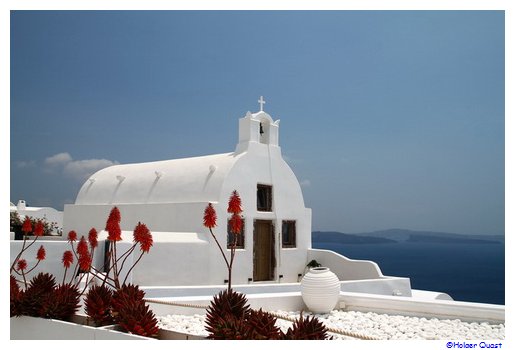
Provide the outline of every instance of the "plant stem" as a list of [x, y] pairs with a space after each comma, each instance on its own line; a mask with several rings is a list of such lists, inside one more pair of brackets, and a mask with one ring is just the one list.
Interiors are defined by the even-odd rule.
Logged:
[[118, 260], [119, 261], [125, 254], [125, 257], [121, 264], [119, 271], [121, 272], [123, 269], [124, 264], [127, 259], [134, 250], [137, 244], [138, 243], [134, 243], [132, 247], [123, 254], [122, 254]]
[[[89, 273], [90, 272], [86, 273], [86, 280], [85, 285], [82, 291], [80, 292], [80, 296], [82, 296], [86, 290], [88, 286], [89, 280]], [[79, 285], [82, 278], [82, 276], [78, 283]]]
[[11, 266], [10, 271], [11, 272], [13, 271], [16, 264], [25, 249], [26, 239], [27, 241], [27, 235], [24, 234], [24, 238], [22, 248], [14, 260]]
[[[114, 277], [109, 277], [109, 273], [113, 270], [114, 264], [111, 264], [104, 273], [102, 285], [103, 286], [106, 284], [116, 289], [120, 288], [119, 287], [119, 282], [117, 287], [117, 281]], [[112, 250], [110, 246], [109, 258], [109, 261], [113, 260], [112, 259]], [[95, 270], [99, 275], [100, 273], [96, 268]], [[109, 283], [108, 280], [112, 282], [113, 283]], [[114, 271], [113, 274], [114, 276]]]
[[143, 250], [140, 255], [136, 261], [131, 267], [127, 273], [123, 282], [123, 285], [125, 285], [125, 283], [129, 275], [132, 270], [141, 259], [144, 253]]
[[[77, 264], [75, 265], [73, 273], [70, 280], [70, 284], [72, 284], [73, 281], [76, 277], [79, 271], [79, 266], [78, 257], [77, 259]], [[77, 281], [76, 284], [78, 283]]]
[[[113, 279], [109, 277], [107, 273], [105, 275], [93, 266], [91, 266], [90, 273], [95, 277], [99, 279], [102, 275], [103, 283], [103, 284], [105, 283], [109, 284], [111, 286], [115, 286], [112, 284], [114, 281]], [[111, 281], [112, 283], [110, 283], [107, 282], [107, 280]]]
[[27, 289], [27, 284], [25, 274], [23, 270], [21, 271], [22, 273], [22, 275], [24, 283], [25, 289]]
[[[234, 260], [235, 254], [235, 239], [233, 238], [233, 242], [231, 244], [230, 249], [231, 255], [230, 259], [230, 263], [228, 271], [228, 289], [230, 290], [232, 287], [232, 268]], [[233, 236], [234, 237], [235, 234], [233, 234]]]
[[210, 232], [216, 243], [218, 247], [221, 252], [227, 267], [229, 270], [230, 265], [227, 259], [223, 249], [222, 248], [213, 232], [211, 228], [209, 228]]
[[114, 280], [116, 288], [119, 289], [120, 287], [118, 276], [117, 261], [117, 260], [116, 241], [113, 241], [113, 268]]
[[35, 236], [34, 240], [27, 246], [26, 246], [27, 236], [25, 233], [21, 251], [20, 251], [14, 260], [12, 266], [11, 264], [10, 273], [13, 270], [15, 265], [23, 253], [25, 251], [33, 245], [37, 240], [39, 236]]
[[39, 259], [36, 264], [30, 269], [25, 273], [28, 274], [31, 272], [39, 265], [40, 261]]
[[63, 280], [62, 284], [64, 285], [67, 271], [68, 269], [68, 267], [65, 267], [64, 276], [63, 275]]

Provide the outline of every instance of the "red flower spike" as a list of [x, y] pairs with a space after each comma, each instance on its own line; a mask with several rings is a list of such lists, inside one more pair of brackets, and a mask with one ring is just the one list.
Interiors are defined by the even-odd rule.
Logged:
[[92, 263], [92, 258], [88, 251], [86, 254], [79, 255], [79, 257], [78, 262], [81, 270], [85, 271], [89, 271]]
[[108, 219], [106, 223], [106, 228], [105, 228], [108, 233], [108, 240], [113, 241], [121, 241], [122, 239], [121, 234], [121, 230], [120, 226], [121, 216], [118, 208], [117, 207], [113, 207], [109, 215]]
[[19, 259], [17, 263], [17, 267], [18, 271], [22, 271], [26, 269], [27, 267], [27, 263], [25, 259]]
[[41, 245], [37, 252], [37, 257], [36, 255], [37, 260], [42, 261], [40, 260], [44, 260], [46, 256], [46, 252], [43, 246], [44, 245]]
[[[120, 223], [121, 219], [121, 215], [119, 210], [116, 206], [114, 207], [113, 207], [108, 217], [107, 223], [113, 222]], [[106, 231], [107, 229], [107, 224], [106, 226]]]
[[107, 239], [111, 241], [120, 241], [122, 240], [121, 233], [121, 229], [119, 225], [119, 223], [111, 223], [107, 225], [106, 226], [106, 230], [108, 231], [108, 235]]
[[229, 221], [230, 232], [236, 234], [240, 234], [242, 229], [243, 223], [241, 216], [238, 214], [233, 214], [230, 220]]
[[217, 215], [215, 210], [211, 203], [209, 203], [204, 212], [204, 226], [208, 228], [212, 228], [216, 226]]
[[82, 236], [77, 245], [77, 254], [80, 256], [89, 254], [88, 247], [88, 245], [86, 239]]
[[62, 261], [65, 268], [69, 268], [73, 262], [73, 255], [72, 251], [68, 250], [64, 252], [63, 255]]
[[32, 232], [32, 223], [29, 217], [27, 216], [26, 216], [22, 226], [22, 231], [26, 234]]
[[82, 236], [78, 244], [77, 245], [78, 263], [80, 267], [83, 271], [89, 271], [92, 262], [92, 258], [89, 252], [88, 248], [88, 244], [84, 236]]
[[43, 223], [39, 220], [38, 220], [35, 226], [34, 231], [34, 235], [37, 236], [43, 236], [44, 234], [44, 227]]
[[139, 243], [141, 251], [148, 253], [150, 249], [153, 244], [153, 239], [149, 229], [148, 229], [146, 225], [141, 223], [142, 222], [138, 222], [138, 223], [134, 230], [133, 234], [134, 242]]
[[235, 191], [233, 191], [231, 197], [230, 197], [227, 211], [230, 213], [236, 214], [240, 214], [242, 212], [241, 203], [241, 199], [238, 193], [235, 189]]
[[70, 243], [77, 240], [77, 234], [74, 230], [70, 230], [72, 231], [69, 231], [68, 236], [68, 240]]
[[88, 240], [90, 245], [92, 249], [97, 247], [98, 245], [98, 234], [95, 228], [93, 228], [89, 231], [88, 236]]

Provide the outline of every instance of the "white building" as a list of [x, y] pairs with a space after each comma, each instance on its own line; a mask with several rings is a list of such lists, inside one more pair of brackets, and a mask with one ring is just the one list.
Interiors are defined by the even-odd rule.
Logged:
[[72, 229], [85, 236], [92, 226], [99, 230], [104, 228], [108, 214], [113, 206], [118, 206], [122, 217], [121, 225], [126, 242], [132, 243], [132, 230], [139, 221], [145, 223], [153, 233], [154, 245], [149, 254], [142, 259], [133, 272], [132, 281], [141, 285], [221, 285], [227, 278], [227, 269], [216, 244], [203, 224], [203, 212], [209, 202], [214, 204], [218, 219], [214, 232], [222, 246], [227, 240], [227, 203], [232, 191], [237, 190], [242, 198], [244, 223], [244, 235], [236, 254], [233, 272], [233, 284], [244, 284], [263, 281], [288, 282], [297, 282], [308, 260], [308, 251], [311, 247], [311, 210], [305, 207], [301, 188], [295, 175], [282, 157], [279, 145], [279, 120], [274, 121], [263, 109], [263, 102], [261, 98], [261, 111], [247, 114], [239, 120], [239, 140], [234, 152], [191, 158], [112, 166], [99, 171], [93, 175], [82, 186], [73, 205], [66, 205], [64, 212], [64, 236]]
[[[366, 312], [447, 318], [451, 315], [462, 320], [504, 322], [504, 306], [459, 302], [454, 302], [446, 293], [412, 290], [408, 277], [384, 276], [375, 262], [349, 259], [332, 251], [311, 248], [311, 210], [305, 207], [299, 182], [282, 157], [279, 145], [279, 122], [263, 111], [261, 106], [261, 111], [247, 114], [239, 120], [239, 140], [234, 152], [200, 157], [144, 163], [112, 166], [97, 172], [83, 184], [73, 205], [66, 205], [64, 212], [64, 236], [62, 241], [44, 242], [48, 258], [31, 273], [51, 272], [60, 281], [63, 277], [61, 254], [70, 247], [65, 237], [70, 230], [75, 230], [80, 235], [86, 235], [93, 226], [99, 231], [105, 227], [107, 216], [114, 205], [120, 209], [123, 240], [118, 246], [118, 253], [122, 254], [132, 245], [132, 230], [140, 220], [152, 230], [154, 245], [133, 270], [128, 282], [140, 285], [147, 298], [160, 298], [181, 303], [207, 304], [222, 287], [227, 277], [227, 269], [216, 244], [203, 224], [203, 213], [208, 203], [213, 203], [219, 220], [214, 232], [221, 244], [226, 246], [228, 213], [228, 200], [233, 190], [237, 190], [242, 198], [244, 222], [244, 236], [236, 255], [232, 276], [234, 289], [246, 294], [253, 309], [276, 310], [301, 310], [305, 308], [298, 281], [309, 261], [315, 259], [336, 274], [340, 282], [340, 294], [336, 308]], [[198, 313], [200, 309], [150, 303], [156, 315]], [[38, 245], [34, 245], [24, 254], [30, 267], [36, 264], [35, 258]], [[23, 241], [11, 241], [11, 260], [22, 249]], [[94, 263], [98, 269], [103, 265], [103, 248], [100, 244]], [[102, 230], [99, 243], [108, 235]]]
[[[43, 219], [47, 222], [51, 223], [55, 223], [57, 230], [61, 229], [63, 225], [63, 212], [50, 207], [35, 207], [27, 206], [25, 200], [19, 200], [16, 206], [10, 202], [10, 212], [17, 212], [23, 221], [25, 215], [35, 219]], [[54, 230], [54, 234], [58, 235], [58, 232]]]

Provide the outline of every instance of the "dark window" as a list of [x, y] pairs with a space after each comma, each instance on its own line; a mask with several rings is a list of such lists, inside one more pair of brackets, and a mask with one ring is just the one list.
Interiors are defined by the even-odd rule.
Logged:
[[242, 226], [241, 233], [237, 234], [235, 234], [231, 232], [230, 231], [229, 219], [228, 218], [227, 225], [227, 249], [230, 249], [230, 245], [233, 241], [235, 235], [236, 241], [236, 249], [244, 249], [245, 247], [245, 234], [244, 236], [245, 230], [245, 219], [242, 219]]
[[294, 221], [283, 221], [282, 224], [282, 247], [285, 248], [295, 248], [296, 246], [296, 222]]
[[257, 185], [257, 210], [260, 211], [264, 211], [271, 212], [272, 210], [272, 186], [264, 185]]
[[109, 268], [111, 264], [110, 251], [110, 247], [111, 241], [109, 240], [105, 240], [104, 247], [104, 261], [103, 272], [109, 272]]

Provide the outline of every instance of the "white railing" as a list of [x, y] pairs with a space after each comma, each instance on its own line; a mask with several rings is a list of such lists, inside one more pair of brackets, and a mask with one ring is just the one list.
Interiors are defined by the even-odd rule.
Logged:
[[341, 281], [355, 280], [376, 279], [384, 278], [385, 277], [376, 263], [372, 261], [362, 260], [354, 260], [329, 250], [313, 249], [308, 249], [308, 262], [314, 260], [326, 267], [330, 268], [332, 272], [336, 274]]

